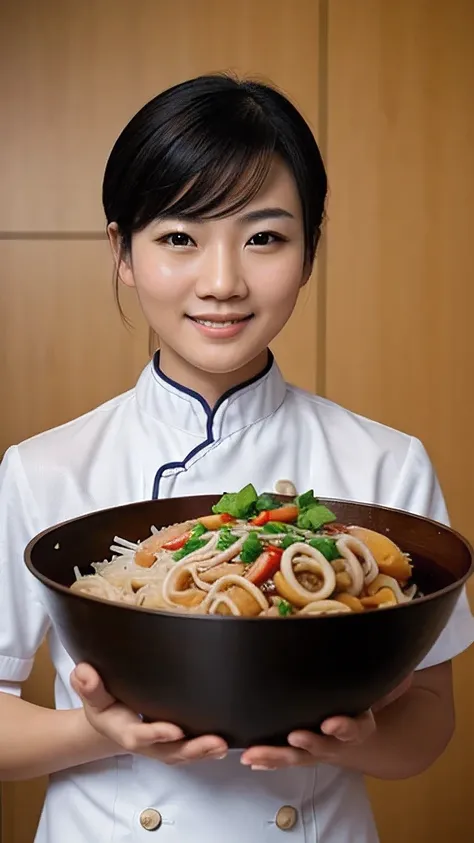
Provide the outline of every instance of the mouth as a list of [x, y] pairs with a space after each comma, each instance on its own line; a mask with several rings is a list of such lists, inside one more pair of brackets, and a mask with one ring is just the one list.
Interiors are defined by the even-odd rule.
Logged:
[[253, 314], [241, 316], [230, 314], [228, 316], [206, 315], [200, 316], [187, 316], [190, 320], [204, 327], [210, 328], [221, 329], [226, 328], [246, 322], [253, 318]]

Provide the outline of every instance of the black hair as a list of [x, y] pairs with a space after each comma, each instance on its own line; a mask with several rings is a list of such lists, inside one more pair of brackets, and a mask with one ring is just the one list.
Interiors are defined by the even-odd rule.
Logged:
[[102, 197], [107, 223], [115, 222], [118, 227], [122, 248], [129, 251], [133, 233], [142, 229], [159, 216], [179, 216], [185, 218], [216, 218], [231, 214], [243, 207], [256, 195], [264, 181], [275, 154], [281, 157], [295, 179], [302, 206], [306, 260], [313, 263], [320, 232], [327, 190], [326, 172], [316, 140], [304, 118], [285, 96], [276, 89], [260, 82], [240, 80], [225, 74], [203, 76], [178, 84], [155, 97], [134, 116], [119, 136], [109, 156], [104, 175]]

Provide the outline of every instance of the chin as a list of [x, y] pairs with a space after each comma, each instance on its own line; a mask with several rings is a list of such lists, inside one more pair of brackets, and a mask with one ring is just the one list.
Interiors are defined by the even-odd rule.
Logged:
[[223, 349], [218, 351], [216, 350], [210, 355], [200, 355], [193, 359], [187, 361], [195, 368], [203, 372], [215, 375], [224, 375], [234, 373], [246, 367], [250, 364], [266, 350], [266, 347], [251, 354], [247, 354], [226, 353]]

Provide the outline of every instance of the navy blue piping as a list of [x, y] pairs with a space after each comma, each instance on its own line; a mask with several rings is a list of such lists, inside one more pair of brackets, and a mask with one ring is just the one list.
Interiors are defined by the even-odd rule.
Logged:
[[166, 376], [159, 368], [159, 351], [157, 351], [153, 359], [153, 364], [155, 371], [159, 378], [176, 389], [198, 401], [204, 409], [207, 418], [206, 433], [206, 439], [191, 450], [182, 462], [173, 462], [167, 463], [160, 467], [155, 475], [152, 494], [152, 499], [158, 499], [160, 482], [165, 471], [169, 469], [185, 469], [188, 462], [203, 449], [214, 443], [213, 425], [216, 413], [222, 404], [233, 395], [263, 378], [271, 370], [274, 360], [272, 353], [268, 351], [268, 360], [264, 370], [252, 378], [226, 391], [219, 399], [212, 410], [203, 397], [196, 392], [179, 384]]

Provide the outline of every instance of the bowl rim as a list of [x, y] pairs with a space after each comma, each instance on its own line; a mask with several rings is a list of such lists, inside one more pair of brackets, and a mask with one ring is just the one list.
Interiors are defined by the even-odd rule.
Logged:
[[[58, 529], [114, 510], [139, 508], [146, 504], [158, 504], [162, 502], [190, 500], [197, 501], [222, 496], [216, 493], [179, 496], [174, 498], [147, 499], [91, 511], [48, 527], [29, 540], [24, 550], [23, 560], [31, 574], [45, 586], [51, 590], [88, 603], [92, 602], [121, 609], [158, 616], [212, 622], [237, 622], [242, 623], [281, 622], [282, 618], [270, 617], [239, 617], [220, 615], [205, 615], [196, 613], [146, 608], [71, 591], [70, 587], [61, 585], [36, 569], [31, 560], [31, 552], [41, 539]], [[374, 510], [399, 514], [424, 524], [430, 524], [442, 532], [451, 534], [461, 542], [470, 555], [470, 565], [467, 572], [460, 578], [443, 588], [412, 601], [385, 608], [384, 613], [409, 609], [414, 605], [427, 603], [444, 595], [461, 589], [474, 573], [474, 547], [460, 532], [450, 526], [427, 517], [398, 508], [348, 499], [321, 497], [317, 496], [321, 504], [331, 504], [352, 505], [367, 510]], [[298, 621], [333, 621], [358, 617], [369, 617], [380, 610], [375, 609], [362, 613], [345, 613], [319, 616], [299, 615], [283, 620]], [[292, 497], [273, 493], [276, 498], [283, 500], [292, 500]]]

